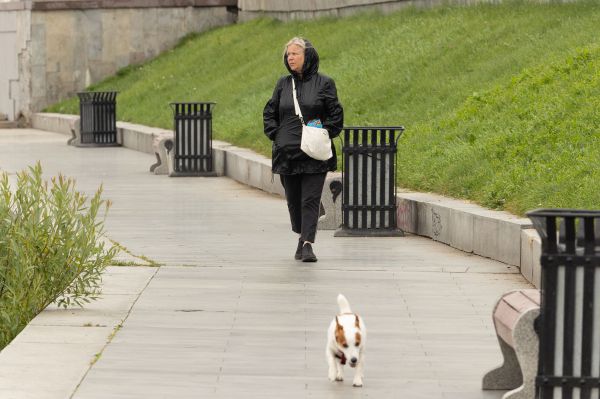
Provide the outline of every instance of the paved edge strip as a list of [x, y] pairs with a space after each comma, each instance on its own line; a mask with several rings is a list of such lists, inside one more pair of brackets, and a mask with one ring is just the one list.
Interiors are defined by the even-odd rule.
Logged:
[[[541, 251], [541, 241], [529, 218], [520, 218], [506, 212], [489, 210], [471, 203], [434, 194], [403, 191], [397, 194], [398, 214], [398, 227], [410, 233], [428, 237], [463, 251], [486, 257], [519, 267], [522, 275], [539, 289], [541, 268], [539, 258]], [[285, 195], [279, 180], [271, 173], [271, 160], [248, 149], [237, 147], [225, 142], [214, 140], [213, 145], [214, 168], [218, 175], [229, 177], [239, 182], [279, 196]], [[126, 148], [154, 155], [153, 140], [161, 134], [172, 134], [171, 130], [150, 127], [124, 122], [117, 122], [118, 140]], [[71, 136], [72, 126], [79, 121], [79, 116], [61, 114], [37, 113], [32, 116], [32, 128], [59, 133]]]
[[85, 308], [74, 308], [62, 309], [53, 304], [37, 315], [19, 334], [15, 339], [0, 352], [0, 397], [5, 399], [44, 398], [71, 398], [89, 371], [128, 316], [144, 290], [160, 269], [153, 267], [132, 267], [110, 266], [103, 277], [102, 295], [100, 299], [87, 304]]
[[[95, 355], [96, 359], [100, 358], [102, 354], [106, 348], [111, 342], [115, 335], [122, 326], [129, 316], [135, 305], [138, 301], [140, 297], [143, 292], [154, 278], [158, 272], [160, 268], [155, 268], [154, 272], [150, 275], [142, 289], [136, 293], [135, 299], [131, 302], [129, 306], [126, 314], [123, 318], [118, 324], [113, 327], [111, 334], [108, 338], [101, 350]], [[72, 393], [68, 398], [72, 398], [77, 392], [81, 384], [84, 380], [93, 366], [94, 362], [92, 362], [78, 382]]]

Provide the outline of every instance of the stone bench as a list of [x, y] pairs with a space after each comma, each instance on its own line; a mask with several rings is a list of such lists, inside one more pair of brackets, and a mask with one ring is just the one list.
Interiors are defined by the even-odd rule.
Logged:
[[337, 230], [342, 225], [342, 209], [341, 205], [342, 201], [342, 180], [341, 173], [328, 173], [324, 185], [322, 193], [320, 207], [318, 225], [318, 230]]
[[535, 382], [538, 364], [538, 351], [539, 345], [538, 336], [534, 329], [534, 321], [538, 317], [540, 309], [540, 291], [536, 289], [524, 289], [509, 292], [503, 295], [498, 301], [493, 312], [493, 320], [504, 362], [501, 366], [490, 371], [483, 378], [482, 386], [483, 390], [511, 390], [503, 395], [503, 399], [533, 399], [535, 392]]
[[79, 146], [81, 143], [80, 121], [80, 117], [78, 116], [68, 121], [69, 131], [70, 129], [71, 136], [67, 142], [68, 145]]
[[[197, 153], [198, 148], [190, 149], [190, 143], [186, 145], [180, 143], [179, 151], [183, 151], [186, 155], [176, 154], [175, 146], [178, 145], [175, 133], [171, 131], [166, 131], [155, 136], [152, 143], [153, 152], [158, 160], [150, 168], [150, 172], [161, 175], [169, 175], [170, 177], [181, 176], [215, 176], [223, 174], [219, 167], [217, 158], [218, 156], [212, 147], [210, 152], [212, 159], [212, 170], [201, 155]], [[193, 169], [192, 171], [181, 171], [182, 163]], [[192, 157], [197, 158], [196, 160], [187, 160]], [[176, 165], [176, 162], [179, 162], [179, 169]], [[213, 143], [211, 139], [210, 147]], [[179, 161], [175, 159], [179, 158]]]
[[172, 153], [174, 136], [173, 132], [165, 132], [157, 135], [153, 140], [152, 145], [154, 153], [157, 159], [156, 163], [150, 166], [150, 172], [159, 175], [164, 175], [172, 173], [172, 165], [173, 163], [171, 159]]

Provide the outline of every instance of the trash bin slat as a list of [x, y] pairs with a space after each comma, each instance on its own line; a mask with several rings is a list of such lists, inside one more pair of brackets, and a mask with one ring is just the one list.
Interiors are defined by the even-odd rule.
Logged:
[[[370, 190], [371, 200], [373, 204], [381, 204], [381, 197], [377, 198], [377, 186], [372, 183], [377, 181], [377, 158], [373, 156], [370, 159], [371, 163], [370, 167], [371, 171], [370, 186]], [[375, 205], [371, 210], [369, 228], [374, 229], [378, 227], [377, 218], [377, 210]], [[370, 134], [371, 138], [370, 143], [370, 147], [374, 148], [378, 146], [378, 140], [379, 138], [376, 131]], [[381, 218], [378, 220], [382, 220]]]

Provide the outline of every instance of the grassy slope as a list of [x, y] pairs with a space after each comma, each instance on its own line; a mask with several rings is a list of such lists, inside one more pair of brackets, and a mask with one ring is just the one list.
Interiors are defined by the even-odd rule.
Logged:
[[[583, 82], [595, 82], [597, 28], [600, 24], [600, 5], [589, 2], [537, 5], [510, 0], [502, 5], [482, 5], [467, 7], [442, 7], [425, 10], [408, 9], [391, 15], [365, 14], [344, 19], [286, 23], [267, 20], [259, 20], [211, 31], [185, 41], [176, 49], [143, 66], [129, 68], [92, 89], [119, 89], [119, 119], [168, 128], [173, 124], [169, 101], [217, 101], [214, 123], [217, 138], [252, 148], [268, 156], [271, 146], [262, 133], [262, 109], [278, 77], [286, 72], [281, 59], [282, 46], [291, 36], [302, 35], [311, 39], [321, 54], [321, 71], [335, 78], [345, 111], [347, 125], [405, 125], [409, 128], [401, 141], [399, 183], [404, 186], [472, 199], [488, 206], [504, 208], [519, 213], [536, 206], [563, 206], [600, 207], [595, 190], [598, 181], [593, 158], [598, 159], [598, 148], [591, 141], [597, 138], [598, 115], [590, 104], [589, 113], [579, 109], [595, 92]], [[553, 168], [562, 172], [575, 163], [578, 169], [591, 171], [566, 190], [558, 190], [561, 180], [539, 170]], [[585, 154], [575, 160], [566, 155], [555, 159], [556, 150], [568, 139], [570, 134], [577, 134]], [[559, 73], [555, 71], [567, 67], [578, 48], [592, 46], [586, 66], [573, 73]], [[52, 107], [52, 111], [77, 113], [76, 101], [72, 100]], [[541, 85], [538, 93], [528, 83], [550, 75], [551, 83]], [[586, 125], [588, 133], [582, 133], [578, 125]], [[571, 85], [581, 86], [580, 92], [573, 91]], [[576, 92], [578, 101], [568, 99]], [[524, 169], [535, 164], [534, 172]], [[555, 63], [554, 69], [543, 67]]]
[[[519, 214], [534, 207], [580, 207], [590, 209], [600, 208], [600, 168], [598, 164], [600, 159], [600, 46], [581, 50], [575, 55], [560, 62], [530, 70], [526, 70], [507, 83], [481, 94], [472, 95], [453, 115], [442, 119], [437, 123], [425, 125], [419, 132], [419, 138], [409, 138], [403, 145], [411, 147], [411, 152], [421, 154], [418, 160], [405, 168], [405, 177], [410, 185], [422, 189], [431, 189], [477, 200], [488, 207], [509, 209]], [[423, 175], [421, 169], [440, 172]]]

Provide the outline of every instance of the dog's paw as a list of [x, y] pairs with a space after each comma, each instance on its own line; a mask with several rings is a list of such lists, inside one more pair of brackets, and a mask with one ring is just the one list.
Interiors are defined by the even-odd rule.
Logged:
[[353, 387], [362, 387], [363, 385], [362, 379], [358, 378], [356, 379], [354, 379], [353, 383]]
[[330, 372], [328, 376], [328, 377], [331, 382], [342, 381], [343, 381], [343, 375], [339, 374], [335, 372]]
[[328, 378], [330, 382], [335, 382], [337, 379], [335, 372], [331, 372], [328, 374]]

